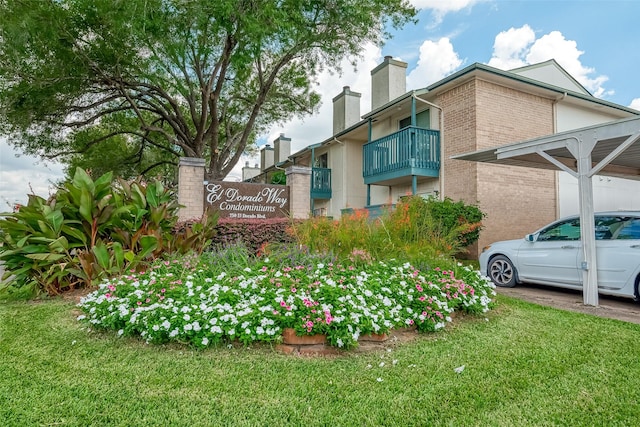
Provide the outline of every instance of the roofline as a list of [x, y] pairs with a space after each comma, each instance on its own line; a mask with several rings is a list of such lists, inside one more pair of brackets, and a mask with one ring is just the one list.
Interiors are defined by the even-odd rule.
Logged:
[[413, 96], [417, 96], [425, 94], [429, 91], [425, 88], [420, 89], [412, 90], [394, 99], [362, 116], [363, 119], [366, 120], [375, 115]]

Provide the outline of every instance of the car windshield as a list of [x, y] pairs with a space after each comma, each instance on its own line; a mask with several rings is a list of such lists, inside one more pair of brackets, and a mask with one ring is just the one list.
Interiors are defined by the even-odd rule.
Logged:
[[[640, 239], [640, 218], [616, 216], [597, 216], [595, 219], [595, 236], [596, 240], [617, 240]], [[580, 240], [580, 223], [579, 218], [571, 218], [552, 225], [542, 230], [539, 234], [537, 241], [555, 241]]]

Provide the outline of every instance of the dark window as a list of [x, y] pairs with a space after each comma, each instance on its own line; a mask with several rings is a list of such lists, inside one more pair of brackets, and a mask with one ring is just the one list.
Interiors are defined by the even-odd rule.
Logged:
[[640, 239], [640, 219], [629, 219], [621, 226], [616, 235], [616, 239], [623, 240]]
[[[428, 129], [430, 128], [430, 119], [429, 110], [427, 109], [416, 114], [416, 126], [421, 128]], [[410, 116], [400, 120], [399, 125], [400, 130], [405, 128], [411, 125], [411, 118]]]

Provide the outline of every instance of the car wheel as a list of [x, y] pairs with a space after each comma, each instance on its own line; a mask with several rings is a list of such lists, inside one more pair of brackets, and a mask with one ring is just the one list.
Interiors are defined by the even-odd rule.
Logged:
[[506, 257], [502, 255], [498, 255], [490, 260], [487, 270], [489, 278], [493, 281], [495, 285], [502, 287], [514, 287], [517, 282], [517, 272], [511, 261]]
[[640, 274], [639, 274], [635, 281], [635, 296], [634, 301], [638, 303], [640, 303]]

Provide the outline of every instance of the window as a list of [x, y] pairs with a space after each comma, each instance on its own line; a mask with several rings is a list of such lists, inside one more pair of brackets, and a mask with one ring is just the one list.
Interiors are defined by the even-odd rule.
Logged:
[[579, 219], [575, 218], [568, 220], [553, 225], [541, 231], [538, 237], [537, 241], [555, 241], [580, 240], [580, 226]]
[[[614, 239], [619, 240], [640, 239], [640, 218], [634, 218], [618, 216], [597, 216], [595, 219], [595, 240], [610, 240]], [[580, 223], [578, 218], [573, 218], [553, 225], [541, 231], [538, 237], [537, 241], [549, 241], [580, 240]]]
[[[421, 128], [428, 129], [430, 128], [430, 117], [429, 110], [427, 109], [416, 114], [416, 126]], [[411, 125], [411, 116], [399, 120], [399, 130], [403, 129]]]
[[327, 168], [328, 166], [328, 155], [329, 154], [325, 153], [316, 158], [315, 161], [314, 167], [321, 168]]
[[627, 219], [624, 223], [620, 228], [616, 236], [616, 240], [623, 240], [640, 239], [640, 219]]

